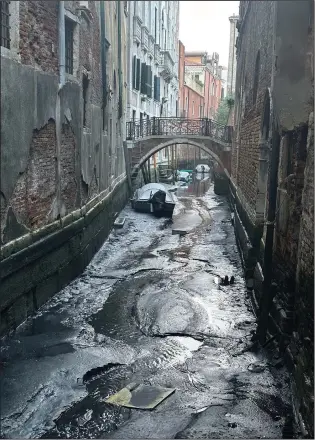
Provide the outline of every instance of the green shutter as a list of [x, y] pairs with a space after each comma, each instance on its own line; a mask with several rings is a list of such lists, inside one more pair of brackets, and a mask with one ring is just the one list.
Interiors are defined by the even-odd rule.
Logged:
[[147, 67], [145, 63], [141, 63], [141, 94], [146, 94], [146, 77], [147, 71], [146, 67]]
[[140, 59], [137, 59], [137, 63], [136, 76], [136, 85], [135, 89], [139, 91], [140, 89]]
[[136, 89], [136, 83], [137, 67], [137, 61], [136, 56], [133, 57], [132, 72], [132, 85], [133, 89]]

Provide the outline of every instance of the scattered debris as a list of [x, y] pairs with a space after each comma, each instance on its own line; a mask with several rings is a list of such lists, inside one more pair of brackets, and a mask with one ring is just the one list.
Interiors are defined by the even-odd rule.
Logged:
[[117, 228], [123, 228], [123, 227], [125, 223], [126, 218], [124, 217], [120, 218], [117, 218], [114, 223], [114, 227]]
[[165, 388], [158, 386], [154, 386], [132, 383], [127, 386], [115, 394], [106, 399], [105, 402], [119, 406], [138, 409], [148, 410], [152, 410], [163, 401], [168, 397], [175, 392], [175, 388]]
[[231, 276], [230, 280], [229, 278], [226, 274], [226, 276], [224, 278], [220, 277], [220, 284], [223, 285], [228, 286], [226, 285], [231, 285], [235, 283], [235, 277], [233, 276]]
[[267, 366], [265, 364], [257, 362], [258, 363], [252, 363], [247, 367], [248, 371], [255, 373], [259, 373], [263, 372], [266, 368]]

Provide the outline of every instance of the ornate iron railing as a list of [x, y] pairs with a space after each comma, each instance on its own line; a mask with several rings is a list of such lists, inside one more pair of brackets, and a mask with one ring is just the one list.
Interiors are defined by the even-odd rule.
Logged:
[[206, 118], [197, 119], [179, 118], [160, 118], [154, 117], [150, 119], [138, 120], [127, 122], [127, 140], [136, 140], [150, 136], [168, 136], [173, 137], [187, 135], [202, 136], [209, 137], [228, 144], [232, 142], [232, 127], [223, 125], [213, 120]]

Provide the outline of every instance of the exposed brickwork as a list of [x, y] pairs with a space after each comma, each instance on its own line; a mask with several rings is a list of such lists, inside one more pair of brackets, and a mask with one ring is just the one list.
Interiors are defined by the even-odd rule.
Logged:
[[[313, 31], [311, 25], [311, 2], [252, 2], [240, 1], [239, 36], [237, 46], [238, 63], [236, 85], [235, 128], [232, 152], [232, 177], [237, 189], [237, 213], [246, 211], [252, 225], [246, 224], [246, 231], [256, 228], [260, 245], [256, 245], [250, 233], [251, 244], [262, 268], [265, 281], [271, 277], [277, 286], [272, 306], [269, 310], [268, 330], [271, 335], [275, 335], [279, 350], [285, 357], [292, 372], [292, 381], [294, 405], [299, 421], [303, 420], [310, 439], [313, 432], [313, 397], [314, 277], [314, 157], [313, 116], [307, 121], [308, 108], [313, 107], [313, 78], [310, 74], [310, 53], [313, 53]], [[257, 198], [258, 188], [264, 198], [266, 208], [270, 207], [271, 219], [274, 208], [276, 220], [274, 226], [273, 245], [262, 235], [264, 243], [260, 241], [262, 231], [257, 228], [258, 213], [263, 214], [263, 203]], [[297, 14], [301, 14], [297, 30], [303, 40], [295, 38], [296, 47], [292, 48], [287, 39], [290, 34], [288, 24]], [[269, 138], [263, 131], [262, 123], [270, 113], [270, 144], [262, 142]], [[271, 88], [271, 112], [263, 111], [267, 89]], [[262, 306], [266, 303], [260, 283], [255, 286], [255, 297], [262, 300]], [[263, 261], [269, 251], [273, 253], [271, 273]], [[299, 82], [305, 81], [304, 94], [296, 95], [293, 89]], [[290, 95], [292, 103], [280, 102], [284, 94]], [[267, 192], [263, 192], [264, 178], [268, 167]], [[307, 48], [301, 43], [308, 34], [311, 42]], [[290, 77], [290, 69], [297, 77], [286, 83], [284, 77]], [[273, 147], [269, 155], [265, 155], [264, 145]], [[277, 198], [275, 207], [270, 196], [276, 193]], [[278, 181], [274, 183], [275, 171], [277, 166]], [[263, 313], [259, 317], [260, 324], [265, 318]], [[288, 115], [294, 114], [294, 125]], [[268, 160], [268, 166], [263, 167], [264, 159]], [[299, 66], [294, 72], [295, 61]], [[276, 153], [279, 147], [279, 163]], [[258, 64], [261, 70], [257, 76]], [[265, 231], [267, 217], [265, 212]]]
[[[273, 45], [274, 7], [274, 2], [256, 1], [258, 2], [250, 2], [250, 12], [245, 18], [241, 13], [242, 27], [238, 41], [237, 58], [238, 67], [236, 78], [235, 107], [235, 135], [232, 153], [232, 176], [247, 201], [252, 217], [255, 217], [255, 210], [258, 176], [259, 144], [265, 93], [271, 83]], [[260, 58], [259, 67], [259, 73], [255, 75], [256, 61], [258, 53]], [[257, 80], [257, 97], [254, 101], [255, 76]], [[257, 34], [260, 38], [255, 38]]]
[[314, 121], [312, 112], [309, 123], [309, 129], [307, 147], [307, 158], [304, 177], [304, 186], [302, 200], [302, 207], [300, 227], [300, 238], [298, 258], [297, 289], [296, 305], [295, 306], [299, 313], [295, 313], [295, 318], [294, 327], [296, 331], [295, 336], [291, 344], [291, 349], [295, 355], [296, 365], [295, 379], [299, 393], [301, 405], [300, 410], [308, 425], [312, 429], [314, 422], [313, 418], [314, 412], [314, 402], [313, 398], [314, 382]]
[[10, 203], [16, 216], [19, 221], [30, 229], [34, 229], [48, 223], [53, 201], [56, 195], [56, 145], [55, 122], [51, 119], [46, 126], [39, 130], [35, 130], [30, 149], [28, 165], [25, 171], [17, 181], [14, 192], [11, 198]]
[[32, 0], [28, 1], [20, 1], [20, 50], [21, 60], [23, 64], [30, 65], [46, 72], [58, 73], [58, 1], [47, 0], [41, 0], [37, 1]]
[[61, 173], [60, 177], [61, 183], [61, 195], [62, 201], [66, 208], [66, 213], [71, 212], [75, 207], [76, 198], [77, 194], [77, 183], [75, 178], [76, 162], [76, 144], [74, 135], [70, 126], [68, 125], [63, 125], [61, 140], [60, 163]]

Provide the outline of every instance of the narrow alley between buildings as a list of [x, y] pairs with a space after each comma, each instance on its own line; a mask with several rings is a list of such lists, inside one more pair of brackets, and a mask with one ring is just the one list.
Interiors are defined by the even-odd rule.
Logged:
[[[120, 214], [127, 219], [122, 229], [113, 229], [109, 237], [82, 275], [49, 301], [12, 336], [7, 336], [2, 342], [2, 357], [4, 364], [2, 387], [1, 429], [3, 438], [283, 438], [293, 438], [288, 376], [272, 352], [255, 351], [251, 339], [257, 325], [244, 279], [227, 199], [214, 193], [210, 178], [206, 183], [195, 181], [179, 190], [174, 223], [189, 212], [193, 220], [190, 231], [184, 236], [172, 235], [172, 222], [132, 211], [129, 205]], [[107, 398], [131, 382], [175, 388], [175, 392], [152, 411], [130, 409], [104, 403]], [[235, 276], [235, 284], [223, 286], [218, 283], [218, 277]]]

